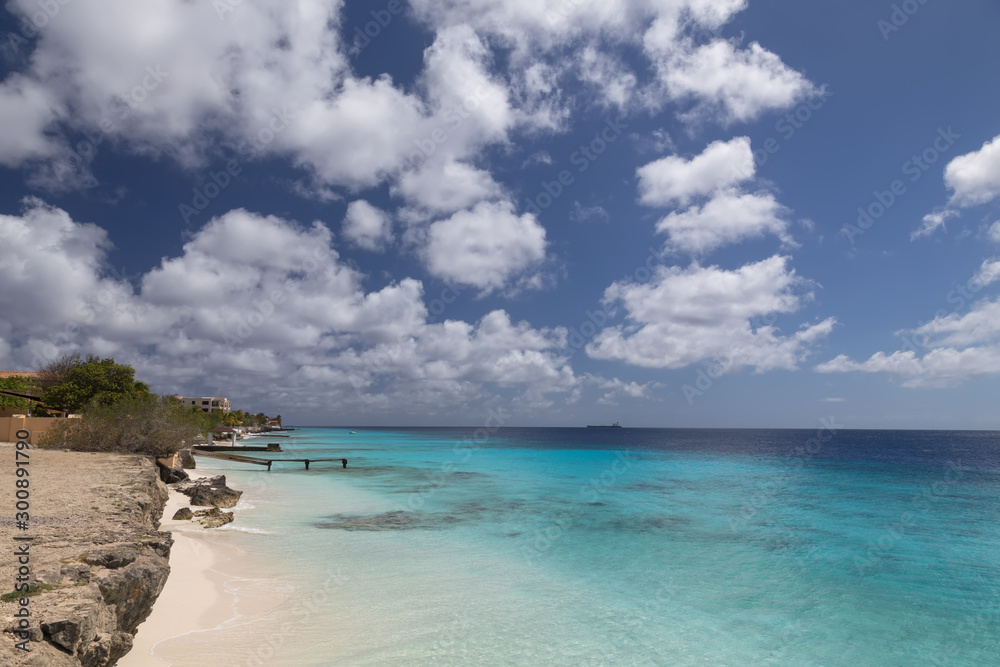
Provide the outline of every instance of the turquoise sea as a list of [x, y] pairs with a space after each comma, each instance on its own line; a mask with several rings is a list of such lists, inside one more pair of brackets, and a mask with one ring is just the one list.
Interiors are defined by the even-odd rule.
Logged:
[[[240, 615], [214, 630], [167, 640], [157, 649], [163, 656], [199, 655], [197, 664], [244, 665], [1000, 665], [1000, 432], [851, 431], [829, 424], [814, 430], [546, 429], [511, 428], [381, 429], [308, 428], [280, 438], [285, 458], [348, 457], [350, 466], [278, 464], [269, 472], [234, 463], [199, 460], [201, 469], [225, 471], [231, 486], [245, 490], [235, 523], [214, 537], [240, 548], [246, 557], [218, 568], [241, 575], [230, 582]], [[243, 613], [251, 598], [267, 610]]]

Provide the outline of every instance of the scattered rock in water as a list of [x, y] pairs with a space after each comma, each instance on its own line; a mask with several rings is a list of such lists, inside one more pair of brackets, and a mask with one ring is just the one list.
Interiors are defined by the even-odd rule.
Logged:
[[239, 501], [242, 491], [232, 489], [226, 486], [226, 479], [224, 475], [202, 478], [197, 480], [175, 483], [174, 488], [179, 492], [189, 496], [191, 505], [215, 507], [220, 508], [229, 508], [235, 506]]
[[347, 531], [369, 531], [402, 530], [421, 528], [436, 528], [440, 522], [415, 513], [399, 511], [393, 511], [373, 516], [350, 516], [338, 515], [331, 517], [331, 521], [319, 522], [315, 524], [318, 528], [349, 530]]
[[230, 512], [223, 512], [217, 507], [213, 507], [212, 509], [200, 510], [193, 513], [199, 523], [206, 528], [212, 528], [224, 525], [234, 521], [234, 513]]
[[171, 519], [176, 520], [189, 520], [193, 518], [194, 514], [192, 510], [188, 507], [184, 507], [177, 510]]

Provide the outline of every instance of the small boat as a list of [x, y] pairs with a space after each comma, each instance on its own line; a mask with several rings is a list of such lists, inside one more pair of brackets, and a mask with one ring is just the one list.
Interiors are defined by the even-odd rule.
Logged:
[[352, 430], [348, 433], [351, 434], [356, 434], [356, 431]]
[[617, 421], [610, 425], [587, 425], [587, 428], [623, 428]]

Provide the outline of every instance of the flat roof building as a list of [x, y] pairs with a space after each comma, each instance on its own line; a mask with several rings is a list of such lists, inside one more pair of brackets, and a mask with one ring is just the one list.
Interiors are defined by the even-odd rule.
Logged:
[[203, 412], [210, 413], [215, 411], [230, 412], [231, 406], [229, 399], [222, 397], [185, 397], [177, 396], [185, 406], [190, 406], [199, 407]]

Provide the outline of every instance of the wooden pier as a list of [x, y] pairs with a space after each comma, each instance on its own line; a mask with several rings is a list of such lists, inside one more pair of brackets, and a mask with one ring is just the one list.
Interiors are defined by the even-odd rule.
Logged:
[[347, 465], [347, 458], [298, 459], [261, 459], [254, 457], [218, 452], [212, 452], [195, 449], [193, 447], [192, 451], [195, 455], [237, 462], [266, 466], [269, 472], [273, 463], [278, 462], [303, 462], [305, 465], [305, 470], [309, 470], [310, 463], [338, 461], [342, 462], [342, 467], [346, 469]]

